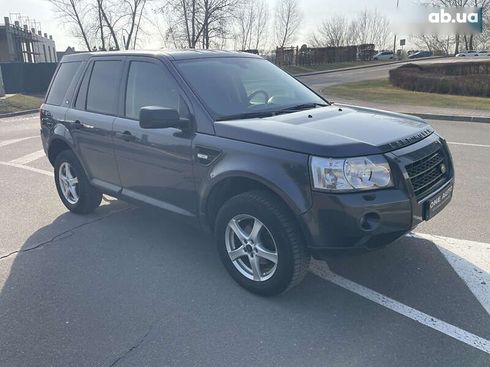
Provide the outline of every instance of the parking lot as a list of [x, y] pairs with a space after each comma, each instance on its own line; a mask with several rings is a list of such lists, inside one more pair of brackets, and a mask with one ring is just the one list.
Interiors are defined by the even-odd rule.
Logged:
[[351, 256], [334, 256], [326, 262], [314, 261], [303, 284], [280, 297], [262, 298], [248, 293], [233, 282], [219, 261], [212, 238], [182, 219], [158, 210], [133, 206], [108, 197], [92, 215], [82, 216], [69, 213], [58, 198], [53, 180], [52, 169], [40, 146], [38, 115], [27, 115], [0, 120], [0, 366], [459, 366], [490, 366], [490, 124], [441, 121], [429, 121], [448, 141], [456, 167], [456, 184], [453, 200], [449, 207], [432, 220], [419, 226], [415, 232], [378, 251]]

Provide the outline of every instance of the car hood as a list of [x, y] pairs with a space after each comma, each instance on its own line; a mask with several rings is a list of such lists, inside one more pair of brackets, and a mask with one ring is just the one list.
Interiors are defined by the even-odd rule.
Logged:
[[309, 154], [330, 157], [346, 157], [385, 153], [414, 143], [433, 133], [433, 129], [421, 119], [416, 117], [373, 109], [354, 106], [333, 104], [335, 105], [264, 118], [221, 121], [215, 121], [215, 131], [217, 136], [257, 144]]

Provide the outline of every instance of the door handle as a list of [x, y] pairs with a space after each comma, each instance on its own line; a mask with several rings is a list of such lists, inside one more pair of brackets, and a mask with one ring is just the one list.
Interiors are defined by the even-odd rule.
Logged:
[[132, 135], [131, 132], [127, 131], [123, 131], [125, 132], [119, 133], [117, 135], [118, 137], [127, 142], [135, 141], [136, 140], [136, 136]]
[[90, 125], [90, 124], [83, 123], [79, 120], [75, 120], [74, 123], [75, 124], [74, 127], [76, 129], [81, 129], [82, 127], [85, 128], [90, 129], [94, 129], [94, 125]]

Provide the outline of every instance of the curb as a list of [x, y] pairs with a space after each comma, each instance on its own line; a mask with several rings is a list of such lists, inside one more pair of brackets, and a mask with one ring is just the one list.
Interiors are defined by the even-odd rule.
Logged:
[[310, 76], [324, 74], [353, 70], [370, 68], [389, 65], [396, 64], [400, 64], [414, 62], [424, 60], [438, 59], [445, 58], [451, 58], [448, 56], [437, 56], [435, 57], [420, 58], [412, 60], [401, 60], [390, 62], [381, 63], [364, 65], [350, 67], [344, 68], [335, 69], [320, 71], [309, 72], [296, 74], [291, 74], [292, 76], [297, 77]]
[[32, 109], [30, 110], [26, 110], [13, 112], [2, 114], [0, 114], [0, 119], [2, 118], [6, 118], [11, 117], [23, 115], [35, 113], [39, 111], [39, 109]]
[[439, 120], [460, 121], [468, 122], [483, 123], [490, 123], [490, 117], [476, 116], [472, 116], [450, 115], [435, 114], [425, 113], [417, 113], [403, 112], [399, 112], [404, 114], [416, 116], [425, 119]]

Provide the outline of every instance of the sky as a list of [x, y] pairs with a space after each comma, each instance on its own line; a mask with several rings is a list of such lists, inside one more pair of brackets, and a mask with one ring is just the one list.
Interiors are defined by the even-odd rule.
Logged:
[[[332, 15], [343, 15], [347, 17], [353, 17], [357, 13], [365, 9], [377, 9], [384, 13], [388, 13], [393, 12], [396, 8], [396, 0], [298, 0], [303, 13], [303, 24], [297, 38], [297, 44], [307, 43], [309, 36], [322, 21]], [[53, 9], [52, 5], [46, 0], [0, 0], [0, 23], [3, 23], [3, 17], [7, 16], [11, 13], [21, 13], [40, 22], [43, 33], [51, 34], [56, 43], [57, 50], [64, 50], [68, 46], [78, 46], [80, 42], [71, 36], [68, 28], [64, 26]], [[147, 43], [148, 47], [158, 48], [161, 47], [158, 35], [151, 36]], [[278, 0], [269, 0], [271, 9]], [[414, 2], [414, 0], [399, 0], [402, 6], [404, 1], [406, 3]]]

